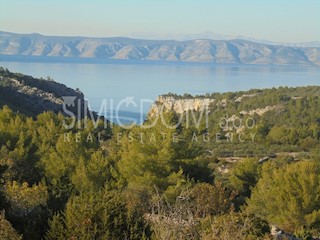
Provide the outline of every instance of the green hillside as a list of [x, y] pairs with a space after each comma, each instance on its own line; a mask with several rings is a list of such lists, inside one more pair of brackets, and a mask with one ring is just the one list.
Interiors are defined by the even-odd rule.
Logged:
[[[179, 99], [210, 98], [215, 99], [209, 107], [208, 117], [197, 122], [186, 122], [187, 114], [180, 115], [172, 111], [164, 111], [161, 120], [151, 116], [142, 126], [136, 126], [126, 129], [119, 126], [106, 126], [102, 120], [96, 126], [90, 121], [86, 127], [67, 129], [62, 124], [70, 118], [43, 108], [32, 108], [29, 102], [34, 97], [22, 95], [16, 88], [17, 81], [25, 86], [32, 87], [49, 93], [58, 98], [68, 90], [51, 81], [37, 79], [1, 69], [1, 101], [4, 106], [0, 111], [0, 237], [14, 239], [129, 239], [272, 239], [270, 227], [281, 229], [281, 237], [295, 236], [299, 239], [312, 239], [320, 236], [320, 150], [320, 87], [278, 88], [192, 97], [188, 95], [175, 97]], [[15, 94], [17, 100], [10, 98], [9, 89]], [[198, 110], [193, 116], [197, 119], [202, 114]], [[85, 127], [83, 119], [80, 125]]]

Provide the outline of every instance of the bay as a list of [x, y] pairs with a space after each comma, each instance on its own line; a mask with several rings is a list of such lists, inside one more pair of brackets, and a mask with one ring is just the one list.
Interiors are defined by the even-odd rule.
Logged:
[[101, 64], [89, 63], [79, 63], [17, 62], [1, 61], [0, 66], [7, 68], [11, 71], [24, 73], [36, 77], [41, 77], [46, 78], [48, 75], [56, 81], [74, 89], [79, 88], [84, 94], [86, 99], [88, 99], [91, 109], [98, 112], [103, 102], [108, 106], [108, 110], [113, 113], [119, 110], [119, 116], [129, 121], [136, 119], [139, 121], [144, 118], [152, 103], [159, 95], [171, 92], [172, 93], [182, 94], [187, 93], [194, 95], [202, 95], [208, 93], [247, 90], [254, 88], [269, 88], [283, 86], [293, 87], [298, 86], [320, 85], [320, 67], [285, 66], [239, 65], [216, 65], [205, 63], [196, 63], [140, 62], [129, 61], [117, 62], [118, 61]]

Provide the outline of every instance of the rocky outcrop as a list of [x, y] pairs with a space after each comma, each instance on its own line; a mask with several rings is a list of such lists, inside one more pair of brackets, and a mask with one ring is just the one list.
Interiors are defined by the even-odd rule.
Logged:
[[51, 103], [53, 105], [61, 105], [63, 104], [63, 100], [60, 98], [56, 97], [53, 93], [44, 91], [35, 87], [32, 87], [25, 85], [17, 80], [13, 78], [7, 78], [8, 82], [11, 82], [11, 86], [12, 88], [17, 90], [17, 93], [20, 93], [31, 97], [32, 95], [32, 98], [39, 99], [38, 104], [44, 104], [47, 102]]
[[[61, 112], [59, 113], [66, 114], [63, 110], [64, 97], [72, 97], [74, 104], [69, 104], [68, 110], [72, 112], [77, 116], [82, 116], [85, 108], [88, 109], [83, 105], [84, 101], [84, 95], [79, 91], [69, 88], [62, 84], [56, 82], [51, 79], [46, 80], [44, 79], [38, 79], [18, 73], [12, 73], [6, 69], [0, 68], [0, 107], [3, 105], [7, 105], [13, 109], [29, 115], [33, 116], [46, 111], [52, 111], [56, 113]], [[82, 104], [79, 108], [75, 105], [78, 103]], [[78, 114], [77, 110], [81, 110], [81, 113]]]
[[[300, 240], [300, 238], [297, 238], [291, 234], [287, 233], [280, 229], [276, 226], [272, 225], [271, 228], [271, 234], [275, 240], [285, 240], [283, 239], [290, 240]], [[313, 237], [312, 240], [314, 239]]]
[[[194, 97], [190, 95], [186, 97], [173, 94], [168, 94], [166, 95], [160, 95], [156, 100], [151, 107], [149, 112], [150, 116], [154, 116], [158, 113], [163, 111], [166, 112], [172, 111], [178, 114], [182, 114], [189, 111], [201, 111], [208, 110], [210, 113], [210, 106], [215, 106], [226, 107], [228, 100], [226, 99], [215, 100], [215, 99], [207, 97]], [[283, 107], [279, 105], [272, 106], [267, 106], [263, 108], [259, 108], [250, 110], [243, 110], [239, 112], [240, 116], [252, 116], [257, 115], [261, 116], [270, 111], [277, 110], [281, 109]], [[254, 97], [258, 94], [247, 94], [238, 97], [234, 99], [234, 101], [239, 103], [246, 98]], [[233, 115], [225, 119], [230, 122], [236, 121], [239, 116]], [[238, 128], [237, 132], [241, 132], [242, 130]], [[225, 131], [229, 130], [231, 129], [226, 128]]]
[[254, 97], [258, 94], [245, 94], [235, 99], [235, 102], [240, 102], [245, 98], [249, 98]]
[[181, 98], [177, 96], [160, 95], [155, 102], [151, 107], [150, 112], [151, 116], [152, 116], [162, 111], [169, 112], [169, 111], [173, 111], [176, 113], [181, 114], [188, 111], [202, 111], [207, 109], [210, 105], [211, 104], [215, 102], [215, 100], [210, 98]]
[[267, 112], [273, 110], [278, 109], [281, 107], [279, 106], [267, 106], [264, 108], [260, 108], [248, 111], [244, 111], [246, 110], [240, 112], [241, 115], [248, 115], [252, 116], [256, 114], [260, 116], [261, 116]]

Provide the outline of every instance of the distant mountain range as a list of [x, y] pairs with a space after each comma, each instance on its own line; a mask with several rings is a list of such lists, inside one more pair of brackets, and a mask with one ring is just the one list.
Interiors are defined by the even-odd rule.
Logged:
[[243, 64], [253, 64], [306, 65], [313, 65], [320, 66], [320, 48], [315, 41], [313, 48], [309, 42], [309, 47], [276, 45], [239, 39], [220, 40], [204, 39], [197, 39], [180, 41], [174, 40], [148, 40], [134, 39], [122, 37], [105, 38], [75, 37], [45, 36], [38, 34], [20, 34], [5, 32], [0, 32], [0, 59], [4, 60], [9, 56], [27, 56], [83, 58], [100, 59], [129, 59], [138, 60], [196, 62], [201, 62]]
[[273, 45], [278, 45], [296, 47], [320, 47], [320, 41], [304, 42], [295, 43], [285, 42], [277, 42], [266, 40], [258, 39], [250, 37], [238, 35], [229, 35], [221, 34], [210, 32], [206, 32], [195, 34], [173, 34], [169, 33], [165, 34], [153, 33], [141, 33], [131, 33], [122, 37], [128, 37], [137, 39], [160, 40], [170, 40], [185, 41], [201, 39], [216, 40], [232, 40], [236, 39], [249, 41], [266, 44]]

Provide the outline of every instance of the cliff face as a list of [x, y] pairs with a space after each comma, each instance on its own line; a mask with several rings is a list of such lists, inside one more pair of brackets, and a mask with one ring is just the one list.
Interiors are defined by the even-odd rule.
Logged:
[[178, 98], [174, 96], [172, 96], [160, 95], [155, 102], [151, 107], [150, 111], [150, 115], [153, 116], [158, 113], [162, 111], [169, 112], [169, 111], [173, 111], [176, 113], [181, 114], [188, 111], [201, 111], [206, 109], [211, 104], [216, 100], [209, 98]]
[[[7, 105], [13, 109], [19, 111], [28, 115], [33, 116], [46, 111], [52, 111], [56, 113], [60, 112], [64, 114], [63, 107], [62, 108], [64, 102], [63, 97], [73, 97], [75, 101], [79, 98], [81, 103], [84, 103], [84, 95], [79, 91], [74, 90], [52, 80], [37, 79], [29, 76], [18, 73], [12, 73], [6, 69], [0, 68], [0, 106]], [[67, 109], [77, 115], [78, 115], [78, 109], [76, 105], [72, 106], [70, 105]], [[82, 106], [81, 111], [80, 117], [83, 112], [84, 106]]]
[[[190, 97], [185, 97], [174, 95], [160, 95], [151, 107], [149, 113], [151, 117], [162, 111], [167, 112], [172, 111], [178, 114], [182, 114], [188, 111], [205, 111], [209, 107], [214, 105], [219, 106], [226, 107], [227, 103], [228, 103], [227, 99], [216, 100], [212, 98], [204, 97], [192, 97], [190, 94]], [[273, 106], [267, 106], [263, 108], [251, 109], [247, 110], [243, 110], [238, 113], [241, 115], [245, 115], [254, 116], [255, 114], [261, 116], [269, 111], [281, 109], [281, 106], [275, 105]], [[230, 101], [235, 101], [233, 102], [239, 103], [247, 98], [251, 98], [257, 96], [257, 94], [243, 94]], [[228, 120], [232, 122], [235, 115], [232, 115]]]

